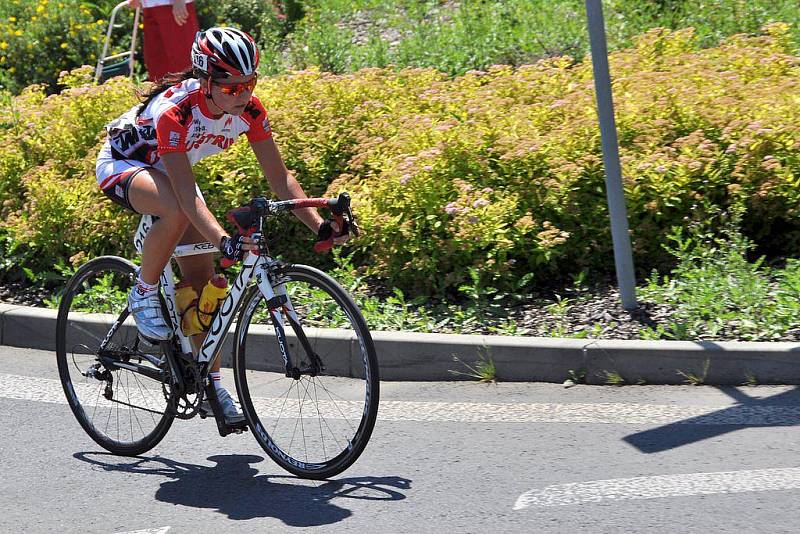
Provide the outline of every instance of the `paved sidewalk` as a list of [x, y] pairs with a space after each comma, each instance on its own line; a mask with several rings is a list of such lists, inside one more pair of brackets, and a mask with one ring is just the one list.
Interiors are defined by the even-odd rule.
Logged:
[[[619, 376], [628, 384], [685, 384], [689, 375], [700, 377], [705, 384], [736, 385], [747, 383], [770, 384], [800, 384], [800, 343], [648, 341], [634, 341], [411, 333], [403, 332], [372, 332], [379, 359], [381, 379], [423, 381], [472, 379], [452, 371], [467, 371], [463, 363], [474, 364], [481, 357], [493, 359], [497, 369], [497, 379], [503, 381], [563, 382], [572, 372], [584, 374], [587, 384], [603, 384], [609, 382], [609, 374]], [[0, 345], [49, 350], [55, 350], [55, 328], [57, 311], [48, 309], [0, 304]], [[270, 343], [274, 335], [270, 326], [253, 326], [250, 331], [259, 337], [258, 343]], [[231, 365], [232, 339], [229, 335], [223, 350], [223, 365]], [[331, 340], [342, 340], [342, 331], [332, 331]], [[349, 339], [351, 357], [355, 357], [355, 339]]]

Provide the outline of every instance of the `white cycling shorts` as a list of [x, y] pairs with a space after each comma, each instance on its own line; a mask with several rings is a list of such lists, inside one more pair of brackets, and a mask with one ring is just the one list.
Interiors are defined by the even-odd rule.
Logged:
[[[107, 140], [99, 152], [96, 164], [96, 177], [98, 186], [111, 200], [125, 208], [138, 213], [132, 206], [128, 199], [128, 189], [132, 180], [139, 172], [155, 168], [161, 172], [165, 172], [161, 165], [150, 165], [140, 161], [129, 159], [115, 159], [112, 154], [110, 145]], [[196, 184], [196, 191], [199, 198], [205, 202], [202, 193]]]

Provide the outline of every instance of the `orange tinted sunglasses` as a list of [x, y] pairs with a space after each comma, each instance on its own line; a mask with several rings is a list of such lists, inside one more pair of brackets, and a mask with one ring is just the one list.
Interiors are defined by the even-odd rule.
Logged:
[[250, 80], [246, 82], [231, 84], [224, 84], [216, 83], [222, 93], [227, 95], [238, 96], [246, 91], [252, 91], [255, 87], [257, 83], [257, 75]]

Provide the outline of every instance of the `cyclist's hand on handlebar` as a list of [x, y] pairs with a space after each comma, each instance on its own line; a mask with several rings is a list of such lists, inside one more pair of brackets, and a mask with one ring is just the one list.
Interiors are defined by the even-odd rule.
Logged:
[[318, 230], [318, 238], [314, 248], [316, 252], [322, 252], [330, 248], [335, 245], [339, 245], [349, 240], [350, 236], [350, 226], [347, 220], [340, 217], [336, 218], [340, 220], [331, 219], [325, 220], [320, 226]]
[[330, 225], [334, 242], [334, 244], [338, 245], [343, 243], [349, 240], [351, 236], [350, 229], [350, 224], [346, 220], [342, 220], [341, 223], [335, 220], [329, 220], [327, 221]]
[[225, 259], [230, 261], [225, 263], [241, 261], [247, 251], [253, 251], [257, 253], [258, 249], [258, 242], [254, 239], [250, 237], [241, 235], [237, 233], [232, 236], [223, 236], [219, 249]]

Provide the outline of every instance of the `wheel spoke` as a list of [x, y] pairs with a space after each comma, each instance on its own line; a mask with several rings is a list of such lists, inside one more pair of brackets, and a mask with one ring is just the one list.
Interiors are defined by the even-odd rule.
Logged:
[[74, 322], [70, 322], [69, 327], [78, 331], [93, 339], [94, 341], [101, 342], [103, 338], [83, 327], [80, 322], [76, 321], [72, 321]]
[[[378, 392], [378, 370], [373, 344], [360, 313], [345, 292], [326, 275], [310, 267], [294, 266], [284, 274], [285, 288], [298, 321], [307, 337], [308, 346], [297, 335], [286, 313], [285, 328], [294, 366], [302, 370], [299, 379], [285, 376], [280, 350], [256, 350], [257, 344], [246, 340], [256, 330], [249, 328], [269, 315], [263, 297], [255, 290], [250, 291], [243, 304], [237, 333], [236, 376], [240, 397], [253, 425], [269, 419], [268, 433], [254, 432], [255, 437], [270, 456], [283, 467], [293, 473], [310, 478], [323, 478], [340, 473], [356, 460], [363, 450], [371, 434], [376, 416]], [[353, 332], [364, 355], [351, 363], [350, 338], [342, 339], [334, 333], [344, 328]], [[312, 354], [321, 358], [326, 370], [310, 375], [306, 365], [313, 361]], [[352, 376], [333, 376], [340, 371], [352, 372]]]
[[276, 419], [275, 425], [273, 428], [273, 433], [275, 433], [278, 424], [285, 408], [288, 399], [290, 395], [295, 384], [296, 383], [292, 382], [283, 399], [284, 399], [282, 406], [281, 404], [281, 409]]
[[327, 394], [330, 399], [332, 404], [335, 406], [342, 418], [348, 425], [350, 427], [351, 431], [355, 433], [356, 429], [353, 427], [348, 418], [341, 409], [338, 404], [333, 398], [331, 394], [323, 385], [323, 389]]
[[[320, 439], [323, 450], [323, 457], [327, 457], [322, 426], [323, 419], [319, 409], [319, 404], [315, 401], [315, 405], [317, 412], [320, 434]], [[311, 382], [313, 386], [314, 390], [314, 396], [318, 401], [318, 396], [316, 390], [316, 381], [312, 380]], [[327, 420], [326, 425], [327, 427]]]
[[[328, 423], [327, 419], [326, 419], [320, 415], [319, 420], [320, 418], [320, 425], [321, 435], [322, 433], [321, 425], [324, 421], [326, 427], [330, 433], [332, 438], [336, 441], [337, 446], [343, 447], [342, 446], [342, 445], [335, 433]], [[315, 390], [316, 388], [316, 383], [315, 385]], [[324, 440], [323, 442], [323, 447], [324, 445]]]
[[[127, 296], [132, 286], [135, 266], [125, 260], [113, 257], [96, 258], [80, 267], [67, 286], [60, 303], [57, 331], [57, 356], [61, 380], [75, 395], [68, 395], [68, 400], [76, 417], [88, 434], [99, 444], [113, 453], [134, 455], [143, 453], [155, 446], [163, 437], [172, 423], [172, 417], [166, 413], [167, 402], [162, 392], [160, 383], [132, 370], [117, 368], [112, 371], [104, 367], [96, 356], [102, 342], [106, 342], [106, 348], [114, 350], [115, 358], [144, 366], [141, 354], [137, 350], [135, 325], [127, 316]], [[95, 365], [96, 376], [82, 376]], [[104, 393], [108, 387], [113, 393], [113, 399], [107, 400]]]

